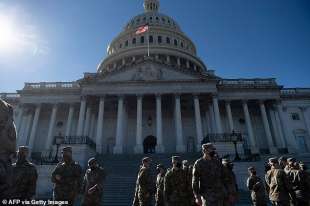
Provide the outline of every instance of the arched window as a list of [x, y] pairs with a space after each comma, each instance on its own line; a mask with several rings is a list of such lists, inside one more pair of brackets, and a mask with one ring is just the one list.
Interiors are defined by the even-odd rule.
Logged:
[[159, 21], [159, 17], [157, 16], [156, 15], [156, 20]]
[[127, 47], [129, 43], [128, 40], [125, 42], [125, 47]]
[[152, 34], [150, 37], [149, 35], [149, 43], [153, 43], [154, 41]]
[[144, 36], [141, 36], [140, 39], [140, 43], [143, 44], [144, 42]]
[[162, 36], [158, 36], [158, 43], [161, 44], [162, 42]]
[[175, 38], [174, 43], [174, 45], [177, 46], [178, 44], [177, 40]]
[[170, 44], [170, 38], [168, 36], [166, 39], [166, 43], [169, 44]]
[[183, 49], [184, 45], [183, 42], [181, 42], [181, 46]]
[[122, 48], [122, 44], [121, 45], [120, 43], [119, 48]]

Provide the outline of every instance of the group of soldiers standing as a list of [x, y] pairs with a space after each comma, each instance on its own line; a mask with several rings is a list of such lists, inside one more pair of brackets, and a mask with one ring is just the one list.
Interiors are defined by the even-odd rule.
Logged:
[[251, 192], [251, 196], [253, 205], [258, 206], [267, 206], [267, 199], [265, 195], [267, 191], [269, 198], [270, 202], [275, 206], [310, 206], [310, 175], [307, 171], [306, 166], [302, 162], [298, 163], [295, 158], [279, 157], [281, 158], [270, 158], [266, 167], [265, 184], [263, 180], [256, 175], [256, 169], [253, 167], [248, 168], [249, 173], [249, 177], [247, 181], [247, 187]]
[[147, 157], [142, 159], [142, 164], [139, 171], [136, 183], [136, 189], [133, 206], [150, 206], [154, 196], [155, 198], [155, 206], [211, 206], [234, 206], [238, 199], [238, 188], [236, 182], [235, 174], [233, 172], [233, 163], [226, 159], [221, 160], [216, 153], [216, 148], [210, 143], [202, 144], [203, 157], [197, 160], [193, 166], [188, 164], [188, 160], [183, 160], [182, 162], [180, 156], [172, 156], [172, 167], [166, 171], [163, 165], [159, 164], [157, 167], [158, 174], [156, 180], [156, 190], [154, 186], [151, 169], [151, 158]]

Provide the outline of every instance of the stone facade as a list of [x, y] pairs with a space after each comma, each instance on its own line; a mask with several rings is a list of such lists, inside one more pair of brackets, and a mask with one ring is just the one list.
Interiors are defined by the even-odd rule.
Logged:
[[[55, 136], [60, 135], [72, 140], [85, 137], [96, 144], [96, 152], [103, 154], [123, 154], [153, 152], [151, 144], [152, 140], [156, 140], [155, 153], [192, 152], [198, 151], [202, 140], [206, 138], [221, 145], [220, 153], [227, 154], [234, 152], [231, 135], [234, 131], [242, 134], [243, 141], [238, 145], [240, 152], [247, 151], [254, 153], [268, 153], [275, 154], [287, 151], [291, 153], [305, 153], [310, 151], [310, 89], [287, 89], [277, 84], [275, 79], [224, 79], [217, 76], [204, 65], [197, 55], [195, 45], [186, 36], [174, 20], [158, 12], [159, 6], [158, 1], [145, 1], [145, 13], [133, 18], [108, 48], [108, 56], [99, 64], [97, 73], [85, 73], [83, 78], [73, 82], [57, 82], [25, 83], [25, 87], [14, 94], [1, 93], [1, 97], [15, 106], [15, 118], [18, 134], [18, 144], [29, 145], [33, 153], [51, 150], [55, 150], [54, 141]], [[136, 36], [135, 31], [147, 23], [150, 31]], [[149, 48], [150, 56], [146, 55]]]

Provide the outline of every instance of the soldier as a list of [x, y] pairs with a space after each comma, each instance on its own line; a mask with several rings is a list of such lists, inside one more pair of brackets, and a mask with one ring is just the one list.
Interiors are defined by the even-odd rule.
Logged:
[[223, 206], [223, 201], [225, 194], [225, 187], [224, 182], [226, 178], [225, 178], [222, 165], [219, 159], [216, 154], [216, 148], [211, 143], [207, 143], [202, 145], [203, 157], [199, 159], [195, 162], [193, 170], [193, 174], [192, 185], [197, 205], [202, 206]]
[[80, 190], [82, 177], [82, 170], [80, 165], [72, 159], [72, 148], [70, 147], [65, 147], [62, 152], [63, 158], [63, 162], [58, 163], [58, 164], [52, 173], [52, 177], [51, 179], [54, 184], [54, 200], [57, 201], [68, 201], [69, 205], [74, 205], [75, 200]]
[[188, 196], [187, 199], [188, 199], [189, 205], [191, 205], [195, 206], [196, 204], [195, 205], [195, 200], [192, 187], [192, 174], [193, 166], [191, 165], [189, 165], [188, 160], [183, 160], [182, 162], [184, 173], [185, 171], [186, 179], [187, 195]]
[[135, 197], [133, 203], [134, 206], [150, 206], [151, 202], [151, 196], [153, 193], [153, 183], [150, 169], [151, 159], [152, 158], [146, 157], [142, 159], [142, 165], [140, 168], [137, 179], [136, 184], [136, 190]]
[[290, 158], [288, 159], [288, 163], [290, 166], [290, 171], [288, 175], [289, 177], [289, 179], [292, 185], [292, 188], [295, 194], [296, 200], [295, 198], [295, 202], [292, 202], [292, 205], [297, 206], [308, 206], [309, 199], [309, 195], [308, 191], [309, 185], [307, 181], [307, 174], [303, 171], [299, 169], [299, 166], [294, 158]]
[[102, 197], [103, 191], [103, 182], [106, 176], [104, 169], [98, 165], [97, 161], [95, 158], [91, 158], [88, 162], [88, 168], [85, 174], [83, 182], [82, 191], [84, 194], [84, 199], [82, 205], [85, 206], [99, 206]]
[[157, 168], [158, 173], [156, 181], [156, 189], [155, 202], [155, 206], [165, 206], [164, 199], [164, 179], [166, 172], [166, 171], [163, 165], [162, 164], [158, 164], [156, 170]]
[[291, 185], [285, 172], [281, 169], [280, 168], [277, 158], [270, 158], [269, 161], [270, 166], [271, 164], [271, 169], [266, 175], [266, 182], [269, 189], [268, 188], [269, 194], [269, 198], [272, 203], [272, 205], [277, 206], [289, 206], [290, 198], [290, 194], [293, 199], [294, 199], [294, 193], [293, 193]]
[[17, 153], [17, 162], [12, 165], [13, 169], [12, 168], [13, 184], [13, 193], [12, 191], [13, 198], [21, 200], [30, 200], [34, 198], [36, 191], [36, 186], [38, 175], [36, 168], [32, 163], [27, 160], [27, 159], [29, 152], [29, 148], [25, 146], [20, 146]]
[[224, 205], [227, 206], [234, 206], [238, 199], [238, 186], [237, 184], [235, 175], [233, 171], [233, 163], [227, 159], [223, 159], [222, 161], [224, 173], [224, 175], [226, 178], [225, 183], [226, 181], [225, 187], [226, 185], [226, 197], [224, 201]]
[[253, 205], [254, 206], [267, 206], [266, 197], [264, 188], [264, 184], [262, 180], [256, 175], [256, 170], [254, 167], [250, 167], [248, 168], [249, 176], [247, 180], [247, 187], [250, 191], [251, 193], [251, 197]]
[[16, 131], [15, 126], [13, 120], [13, 109], [11, 105], [0, 99], [0, 143], [1, 141], [0, 148], [0, 200], [11, 197], [11, 193], [10, 189], [12, 186], [12, 163], [11, 159], [16, 153]]
[[280, 167], [280, 168], [284, 170], [287, 165], [287, 157], [283, 156], [282, 156], [278, 159]]
[[173, 156], [172, 159], [172, 168], [168, 170], [165, 176], [164, 185], [164, 195], [168, 206], [189, 206], [186, 183], [186, 176], [184, 170], [182, 169], [182, 165], [181, 160], [179, 156]]

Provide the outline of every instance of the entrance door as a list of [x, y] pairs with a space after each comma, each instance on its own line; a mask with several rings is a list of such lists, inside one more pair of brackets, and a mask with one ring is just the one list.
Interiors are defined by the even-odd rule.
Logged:
[[147, 136], [144, 140], [143, 144], [144, 150], [144, 154], [150, 154], [155, 153], [156, 146], [157, 144], [157, 140], [155, 136], [149, 135], [151, 136]]
[[306, 143], [305, 141], [305, 137], [303, 136], [298, 136], [296, 137], [299, 149], [299, 152], [302, 153], [306, 153], [307, 151]]
[[187, 152], [190, 153], [194, 153], [195, 151], [195, 142], [194, 137], [188, 137], [187, 140]]

